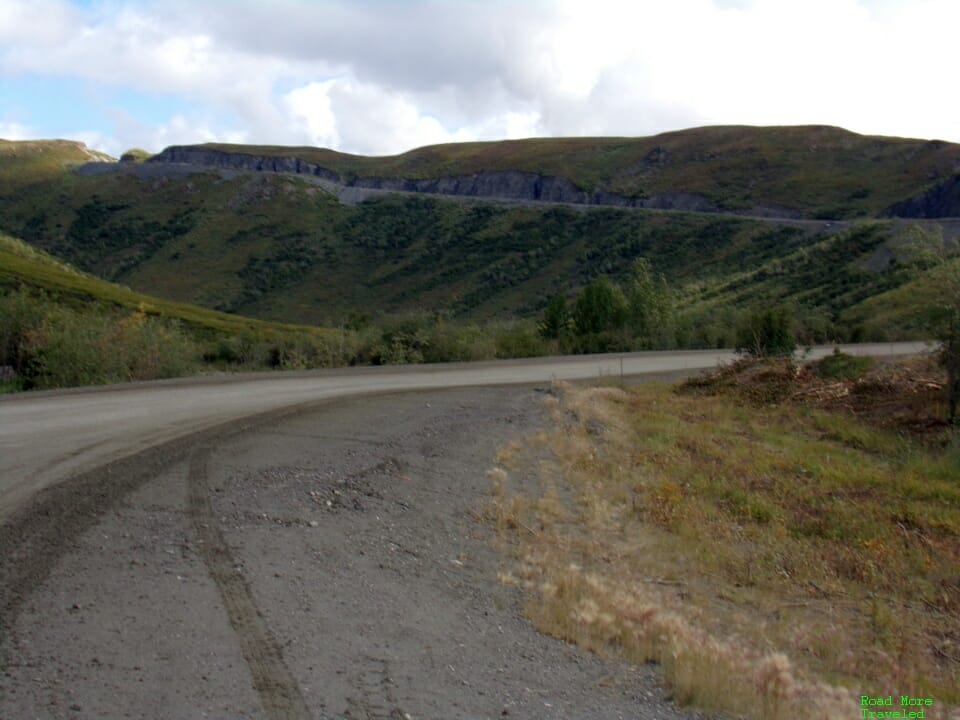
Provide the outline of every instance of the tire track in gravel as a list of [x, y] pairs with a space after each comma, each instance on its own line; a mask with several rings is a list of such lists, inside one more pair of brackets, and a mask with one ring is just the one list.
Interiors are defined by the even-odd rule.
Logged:
[[284, 661], [281, 649], [273, 637], [254, 601], [250, 587], [241, 573], [212, 511], [207, 484], [208, 449], [199, 449], [191, 455], [188, 473], [189, 498], [188, 502], [189, 514], [198, 537], [199, 553], [219, 591], [231, 625], [238, 637], [242, 652], [253, 679], [253, 685], [262, 702], [268, 718], [272, 720], [307, 720], [311, 717], [298, 684]]
[[365, 657], [363, 666], [353, 676], [352, 683], [358, 694], [348, 698], [349, 705], [345, 715], [346, 720], [409, 720], [410, 716], [399, 707], [392, 688], [393, 682], [390, 677], [390, 667], [387, 660], [370, 657]]

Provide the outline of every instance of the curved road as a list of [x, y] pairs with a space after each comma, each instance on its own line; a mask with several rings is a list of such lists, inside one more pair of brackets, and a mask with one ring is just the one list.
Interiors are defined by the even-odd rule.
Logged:
[[[542, 382], [697, 371], [730, 361], [736, 356], [730, 350], [707, 351], [651, 352], [419, 366], [354, 368], [328, 371], [235, 375], [14, 395], [0, 398], [0, 523], [38, 491], [87, 471], [163, 443], [248, 416], [331, 398], [394, 391]], [[847, 345], [840, 348], [851, 354], [882, 356], [917, 354], [928, 347], [923, 342]], [[833, 345], [814, 348], [810, 357], [819, 358], [833, 351]]]
[[[534, 387], [551, 381], [627, 376], [677, 377], [732, 359], [727, 350], [554, 358], [480, 363], [213, 377], [9, 396], [0, 405], [0, 716], [65, 718], [178, 717], [357, 720], [504, 717], [520, 720], [614, 718], [703, 720], [703, 715], [668, 703], [656, 672], [581, 653], [536, 631], [521, 615], [522, 595], [494, 580], [504, 563], [475, 513], [490, 492], [483, 470], [503, 442], [541, 426]], [[846, 346], [846, 352], [886, 356], [923, 352], [923, 343]]]

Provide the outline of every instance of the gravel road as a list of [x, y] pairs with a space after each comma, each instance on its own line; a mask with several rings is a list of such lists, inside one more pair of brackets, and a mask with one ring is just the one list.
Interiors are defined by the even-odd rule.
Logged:
[[[655, 671], [608, 662], [536, 634], [522, 617], [517, 592], [496, 582], [504, 566], [477, 514], [490, 491], [484, 474], [499, 443], [534, 430], [540, 422], [540, 391], [550, 380], [619, 375], [621, 358], [606, 356], [427, 367], [396, 368], [212, 378], [0, 398], [0, 718], [564, 718], [693, 718], [665, 702]], [[729, 358], [724, 352], [632, 354], [623, 358], [624, 374], [688, 373]], [[922, 350], [922, 344], [847, 347], [861, 354], [907, 354]]]
[[23, 597], [3, 639], [4, 670], [0, 678], [0, 718], [339, 718], [348, 719], [456, 718], [699, 718], [669, 705], [653, 667], [631, 667], [593, 656], [536, 633], [520, 614], [522, 599], [515, 589], [497, 584], [496, 573], [506, 568], [478, 514], [491, 489], [484, 474], [499, 443], [538, 427], [542, 394], [529, 388], [473, 388], [355, 398], [225, 431], [152, 460], [150, 481], [110, 499], [111, 507], [76, 534], [42, 580]]
[[[533, 383], [610, 376], [697, 371], [734, 358], [732, 351], [655, 352], [451, 364], [427, 366], [371, 367], [296, 373], [269, 373], [198, 378], [87, 389], [0, 396], [0, 523], [45, 487], [148, 448], [246, 416], [328, 398], [396, 390], [419, 390], [432, 388]], [[847, 353], [879, 355], [911, 354], [923, 351], [923, 342], [842, 346]], [[828, 354], [833, 347], [814, 348], [812, 357]]]

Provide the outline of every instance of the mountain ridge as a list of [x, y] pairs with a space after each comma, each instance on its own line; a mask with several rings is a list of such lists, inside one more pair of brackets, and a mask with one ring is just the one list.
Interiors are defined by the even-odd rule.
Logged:
[[697, 194], [680, 192], [659, 194], [648, 198], [633, 198], [606, 192], [589, 193], [565, 178], [517, 170], [481, 171], [467, 175], [446, 176], [435, 178], [345, 177], [320, 165], [303, 160], [295, 155], [281, 156], [267, 156], [237, 152], [229, 152], [197, 146], [171, 146], [147, 161], [151, 164], [176, 164], [223, 168], [246, 171], [287, 173], [311, 176], [320, 180], [323, 185], [351, 204], [358, 198], [365, 199], [370, 194], [342, 192], [355, 189], [383, 192], [418, 193], [523, 201], [637, 208], [715, 212], [720, 210], [706, 198]]
[[[322, 148], [215, 144], [171, 146], [149, 159], [147, 163], [176, 163], [254, 171], [284, 172], [312, 176], [335, 191], [343, 188], [605, 206], [731, 213], [758, 216], [829, 219], [895, 216], [922, 217], [960, 217], [960, 197], [948, 190], [960, 173], [960, 145], [943, 142], [860, 135], [828, 126], [767, 127], [711, 126], [640, 138], [539, 138], [426, 146], [399, 155], [379, 157], [353, 155]], [[932, 194], [940, 201], [923, 200]]]

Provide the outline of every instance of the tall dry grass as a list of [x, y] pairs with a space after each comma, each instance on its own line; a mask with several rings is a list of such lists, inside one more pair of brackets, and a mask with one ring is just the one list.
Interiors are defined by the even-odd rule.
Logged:
[[500, 578], [528, 590], [527, 612], [540, 630], [597, 652], [613, 652], [632, 662], [660, 662], [675, 700], [732, 716], [768, 720], [861, 718], [860, 695], [920, 695], [934, 699], [926, 718], [960, 718], [960, 605], [960, 492], [951, 454], [911, 446], [850, 421], [841, 433], [832, 415], [780, 407], [749, 408], [722, 398], [681, 397], [664, 387], [575, 389], [564, 385], [546, 400], [549, 429], [503, 448], [489, 474], [494, 490], [488, 509], [512, 565]]

